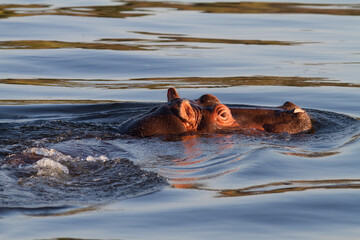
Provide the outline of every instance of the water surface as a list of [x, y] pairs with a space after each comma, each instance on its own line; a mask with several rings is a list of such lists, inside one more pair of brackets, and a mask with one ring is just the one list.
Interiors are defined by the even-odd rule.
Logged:
[[[360, 5], [356, 0], [298, 1], [187, 1], [75, 1], [0, 1], [0, 213], [0, 239], [7, 239], [221, 239], [357, 239], [359, 235], [359, 147], [360, 125], [359, 121]], [[247, 105], [278, 106], [287, 101], [292, 101], [307, 110], [315, 122], [313, 132], [292, 135], [252, 132], [138, 139], [118, 134], [119, 123], [166, 101], [166, 88], [176, 86], [183, 97], [194, 99], [205, 93], [215, 94], [223, 103], [239, 106]]]

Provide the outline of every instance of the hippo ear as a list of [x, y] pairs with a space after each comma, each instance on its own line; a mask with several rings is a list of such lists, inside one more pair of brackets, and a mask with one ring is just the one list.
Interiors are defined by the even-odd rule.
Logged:
[[181, 98], [180, 97], [175, 88], [171, 87], [170, 89], [169, 87], [167, 94], [167, 98], [168, 102], [170, 102], [174, 100], [175, 99]]
[[219, 104], [214, 107], [214, 112], [216, 115], [216, 120], [222, 125], [227, 126], [234, 125], [235, 121], [231, 113], [231, 110], [226, 106], [222, 104]]
[[181, 102], [179, 114], [183, 120], [191, 125], [194, 125], [196, 122], [196, 118], [195, 113], [189, 101], [187, 100], [185, 100]]
[[198, 104], [204, 107], [212, 107], [218, 104], [220, 104], [220, 102], [218, 98], [210, 94], [204, 94], [206, 95], [202, 95], [199, 99], [196, 100]]

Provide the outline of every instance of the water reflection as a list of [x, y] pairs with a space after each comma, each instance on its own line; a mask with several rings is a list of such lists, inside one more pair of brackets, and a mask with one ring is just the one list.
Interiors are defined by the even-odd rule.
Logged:
[[258, 195], [281, 193], [300, 191], [312, 190], [319, 189], [360, 189], [360, 179], [330, 179], [326, 180], [316, 180], [296, 181], [278, 182], [266, 184], [237, 189], [217, 190], [210, 190], [218, 192], [220, 197], [236, 197]]
[[[166, 48], [180, 48], [201, 49], [205, 49], [209, 47], [190, 46], [182, 44], [175, 45], [173, 44], [160, 45], [155, 43], [161, 42], [172, 43], [213, 43], [234, 44], [257, 45], [291, 45], [302, 44], [299, 42], [282, 41], [250, 40], [216, 39], [202, 38], [178, 37], [165, 37], [168, 39], [166, 40], [133, 39], [103, 39], [99, 41], [124, 42], [128, 42], [127, 44], [111, 43], [103, 43], [97, 42], [93, 43], [75, 42], [53, 41], [33, 40], [11, 41], [0, 41], [0, 50], [3, 49], [7, 50], [12, 49], [56, 49], [71, 48], [104, 50], [127, 51], [145, 51], [156, 50]], [[141, 42], [144, 44], [136, 44], [133, 42]]]
[[103, 206], [99, 205], [91, 205], [93, 206], [80, 207], [70, 206], [48, 207], [31, 208], [23, 207], [12, 208], [2, 207], [0, 209], [0, 216], [2, 216], [10, 214], [19, 213], [23, 214], [27, 216], [36, 217], [52, 217], [57, 216], [55, 217], [76, 215], [88, 212], [98, 211]]
[[307, 152], [303, 151], [305, 152], [283, 152], [284, 155], [293, 156], [304, 157], [309, 158], [313, 158], [326, 157], [336, 155], [342, 153], [340, 152], [335, 151], [327, 152]]
[[4, 41], [0, 42], [0, 49], [51, 49], [70, 48], [93, 49], [121, 50], [122, 51], [136, 51], [143, 50], [141, 51], [150, 50], [140, 45], [136, 46], [134, 45], [118, 44], [94, 43], [73, 42], [53, 41], [31, 40], [25, 40], [21, 41]]
[[168, 8], [187, 11], [199, 11], [209, 13], [242, 13], [251, 14], [255, 13], [290, 14], [317, 14], [340, 15], [360, 15], [360, 4], [314, 4], [298, 3], [264, 2], [233, 2], [197, 3], [189, 4], [174, 2], [130, 1], [121, 1], [121, 5], [111, 6], [65, 7], [59, 8], [53, 8], [49, 5], [39, 5], [35, 4], [25, 5], [0, 5], [0, 18], [19, 17], [25, 16], [46, 15], [63, 15], [70, 16], [93, 17], [108, 17], [117, 18], [136, 17], [154, 14], [149, 10], [152, 8]]
[[[95, 238], [97, 239], [91, 238], [92, 239], [86, 238], [75, 238], [63, 237], [65, 238], [61, 237], [59, 238], [43, 239], [40, 240], [103, 240], [101, 239]], [[112, 239], [115, 240], [122, 240], [120, 239]]]
[[27, 210], [25, 213], [25, 215], [30, 216], [42, 217], [67, 216], [82, 214], [83, 213], [97, 211], [101, 209], [101, 205], [92, 205], [94, 206], [81, 207], [77, 208], [63, 209], [59, 208], [63, 211], [60, 211], [58, 212], [51, 208], [45, 209], [41, 209]]
[[[241, 161], [242, 157], [241, 155], [233, 155], [221, 154], [226, 150], [230, 150], [235, 147], [236, 141], [230, 134], [211, 134], [201, 137], [195, 135], [176, 137], [171, 137], [174, 142], [174, 140], [181, 141], [183, 150], [183, 154], [177, 158], [171, 159], [172, 165], [163, 169], [164, 173], [171, 178], [171, 186], [175, 188], [197, 189], [201, 189], [205, 187], [201, 182], [210, 178], [214, 178], [234, 172], [238, 171], [238, 167], [232, 167], [236, 162]], [[205, 154], [204, 149], [208, 147], [212, 145], [211, 150], [214, 154]]]
[[360, 87], [360, 84], [347, 83], [342, 81], [338, 81], [325, 78], [315, 77], [302, 77], [290, 76], [286, 77], [278, 76], [239, 76], [235, 77], [180, 77], [158, 78], [139, 78], [122, 80], [100, 79], [57, 79], [51, 78], [23, 79], [0, 79], [0, 84], [30, 85], [37, 86], [66, 87], [72, 88], [77, 87], [85, 87], [105, 89], [139, 89], [143, 88], [148, 89], [165, 89], [169, 87], [184, 88], [224, 87], [249, 86], [285, 86], [308, 87], [322, 87], [326, 86], [339, 87], [349, 87], [356, 88]]
[[[72, 48], [104, 50], [129, 51], [140, 51], [159, 50], [165, 48], [176, 48], [205, 49], [210, 47], [189, 46], [188, 43], [200, 43], [223, 44], [263, 45], [282, 45], [286, 46], [304, 44], [307, 42], [270, 40], [232, 39], [210, 38], [205, 38], [191, 37], [181, 34], [170, 34], [146, 32], [133, 32], [142, 36], [142, 38], [118, 38], [114, 39], [108, 38], [97, 40], [94, 42], [69, 42], [61, 41], [39, 40], [27, 40], [5, 41], [0, 41], [0, 49], [8, 50], [11, 49], [55, 49]], [[144, 38], [144, 36], [153, 36], [150, 38]], [[156, 36], [156, 39], [152, 37]], [[165, 44], [159, 44], [161, 43], [167, 43]]]
[[[266, 40], [254, 40], [248, 39], [244, 40], [236, 39], [232, 39], [210, 38], [206, 38], [188, 37], [182, 34], [166, 34], [162, 33], [140, 32], [133, 32], [135, 33], [145, 35], [157, 36], [158, 39], [153, 40], [145, 39], [101, 39], [101, 41], [123, 42], [126, 41], [137, 41], [157, 43], [179, 43], [177, 42], [184, 43], [209, 43], [230, 44], [234, 44], [255, 45], [293, 45], [304, 44], [305, 42], [286, 41]], [[154, 47], [159, 46], [157, 47], [173, 46], [171, 45], [154, 45], [149, 47]], [[186, 45], [181, 45], [184, 46]]]
[[[170, 183], [173, 188], [182, 188], [208, 191], [217, 193], [219, 197], [236, 197], [271, 194], [321, 189], [360, 189], [360, 179], [335, 179], [313, 180], [293, 180], [269, 183], [247, 187], [234, 189], [216, 189], [209, 187], [205, 180], [216, 178], [232, 173], [240, 172], [246, 165], [246, 156], [253, 155], [262, 148], [258, 141], [266, 141], [270, 136], [256, 132], [247, 132], [242, 136], [227, 135], [220, 134], [206, 135], [201, 137], [195, 136], [186, 136], [173, 139], [182, 141], [184, 156], [176, 159], [172, 159], [173, 165], [167, 169], [163, 169], [162, 173], [170, 179]], [[279, 153], [290, 156], [295, 156], [305, 158], [316, 158], [332, 156], [341, 153], [341, 151], [310, 152], [294, 147], [288, 147], [275, 145], [270, 148], [291, 149], [291, 152], [282, 152], [281, 149]], [[213, 154], [204, 154], [204, 149], [206, 145], [212, 145]], [[358, 134], [351, 138], [351, 140], [338, 147], [340, 149], [358, 139]], [[239, 146], [239, 138], [243, 138], [241, 145], [247, 150], [243, 151]], [[257, 142], [258, 147], [253, 148], [249, 142]], [[232, 149], [237, 149], [237, 154], [233, 153]], [[264, 145], [269, 145], [269, 142]], [[232, 152], [229, 155], [228, 151]], [[291, 140], [296, 142], [298, 140]]]
[[55, 105], [62, 104], [84, 104], [86, 105], [91, 104], [95, 104], [114, 103], [119, 101], [105, 100], [73, 100], [59, 99], [57, 100], [0, 100], [0, 105], [30, 105], [37, 104], [35, 105], [42, 104], [57, 104]]
[[[302, 191], [324, 189], [330, 190], [335, 189], [360, 189], [360, 179], [339, 179], [307, 180], [293, 180], [269, 183], [234, 189], [214, 188], [209, 183], [209, 179], [216, 179], [220, 180], [221, 177], [232, 173], [241, 174], [243, 169], [247, 167], [247, 157], [256, 155], [256, 152], [263, 150], [259, 142], [254, 147], [249, 142], [264, 141], [268, 136], [253, 132], [249, 132], [242, 137], [238, 136], [217, 134], [199, 137], [193, 136], [182, 137], [183, 156], [171, 160], [174, 165], [162, 169], [162, 174], [168, 178], [172, 188], [203, 190], [216, 193], [218, 197], [237, 197], [272, 194]], [[304, 158], [317, 158], [330, 156], [342, 153], [335, 151], [313, 152], [295, 148], [290, 152], [278, 152], [282, 154]], [[212, 145], [212, 154], [204, 154], [206, 145]], [[295, 147], [288, 147], [275, 145], [270, 148], [277, 149], [275, 148], [286, 149]], [[239, 137], [242, 138], [241, 144], [245, 150], [239, 147]], [[348, 144], [348, 142], [339, 147], [341, 148]], [[232, 151], [236, 149], [237, 155]], [[264, 144], [268, 148], [269, 143]], [[252, 141], [252, 137], [255, 137]]]

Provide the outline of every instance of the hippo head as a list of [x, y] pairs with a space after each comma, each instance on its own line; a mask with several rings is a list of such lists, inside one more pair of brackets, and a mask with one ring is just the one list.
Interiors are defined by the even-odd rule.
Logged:
[[178, 135], [187, 133], [210, 132], [229, 130], [255, 129], [261, 131], [280, 133], [281, 132], [296, 133], [306, 131], [312, 128], [311, 120], [307, 113], [293, 103], [287, 102], [283, 105], [279, 107], [230, 108], [230, 109], [219, 101], [215, 96], [208, 94], [202, 96], [198, 99], [192, 100], [184, 99], [180, 97], [175, 88], [169, 88], [167, 94], [168, 102], [160, 106], [153, 109], [146, 113], [126, 121], [120, 127], [120, 133], [136, 136], [143, 137], [162, 135]]
[[177, 92], [174, 88], [170, 88], [167, 95], [168, 99], [167, 103], [155, 108], [144, 114], [136, 117], [125, 122], [120, 126], [120, 133], [143, 137], [161, 135], [177, 135], [186, 133], [205, 132], [211, 132], [223, 129], [236, 128], [238, 125], [234, 119], [229, 108], [221, 103], [215, 96], [208, 94], [201, 97], [195, 100], [191, 100], [180, 98]]

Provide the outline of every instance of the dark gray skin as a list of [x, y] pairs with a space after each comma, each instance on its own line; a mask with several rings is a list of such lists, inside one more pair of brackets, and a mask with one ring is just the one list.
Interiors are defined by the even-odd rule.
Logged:
[[204, 133], [220, 131], [255, 129], [261, 131], [272, 132], [276, 133], [285, 132], [292, 134], [310, 130], [312, 126], [310, 118], [306, 112], [294, 104], [289, 102], [279, 107], [267, 108], [263, 107], [245, 108], [229, 108], [221, 103], [215, 96], [208, 94], [202, 96], [198, 99], [194, 100], [182, 99], [174, 88], [169, 88], [167, 94], [168, 102], [141, 115], [126, 121], [120, 125], [120, 133], [134, 136], [143, 137], [166, 135], [176, 135], [192, 133]]

